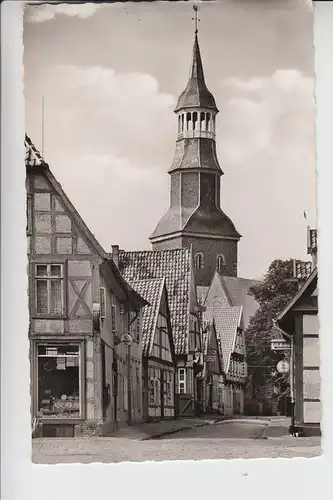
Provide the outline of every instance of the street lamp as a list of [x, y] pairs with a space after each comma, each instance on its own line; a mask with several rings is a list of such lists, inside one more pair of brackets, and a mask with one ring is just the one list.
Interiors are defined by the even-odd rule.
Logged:
[[294, 435], [295, 425], [295, 398], [294, 375], [294, 352], [295, 354], [294, 345], [294, 338], [290, 335], [283, 331], [283, 335], [285, 335], [290, 341], [289, 345], [285, 340], [275, 339], [271, 340], [271, 349], [274, 351], [282, 350], [285, 351], [290, 351], [290, 367], [289, 371], [290, 375], [290, 383], [291, 405], [291, 424], [289, 430], [290, 434]]

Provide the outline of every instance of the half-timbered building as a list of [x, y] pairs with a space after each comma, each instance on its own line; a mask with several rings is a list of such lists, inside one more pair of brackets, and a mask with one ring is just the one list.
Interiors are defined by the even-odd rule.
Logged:
[[143, 412], [144, 420], [174, 418], [176, 414], [175, 408], [176, 404], [175, 400], [176, 366], [174, 345], [173, 340], [165, 277], [131, 282], [131, 286], [143, 297], [147, 300], [148, 304], [142, 309], [141, 324], [141, 330], [142, 334], [141, 341], [143, 361]]
[[183, 248], [181, 249], [150, 251], [119, 252], [119, 268], [126, 280], [130, 282], [151, 279], [165, 278], [170, 314], [173, 341], [175, 350], [177, 371], [176, 376], [177, 411], [181, 415], [193, 415], [196, 406], [196, 402], [202, 398], [203, 386], [202, 372], [203, 368], [202, 335], [200, 320], [202, 309], [197, 301], [191, 248]]
[[[108, 372], [110, 356], [104, 347], [113, 350], [113, 333], [119, 329], [122, 334], [128, 333], [127, 321], [115, 320], [115, 326], [104, 323], [105, 305], [114, 299], [114, 305], [119, 315], [121, 303], [125, 313], [133, 310], [137, 315], [146, 302], [128, 286], [113, 264], [108, 264], [114, 277], [107, 285], [100, 273], [100, 266], [109, 257], [85, 224], [31, 140], [26, 136], [25, 149], [27, 204], [27, 228], [29, 271], [29, 300], [30, 322], [29, 328], [31, 372], [31, 411], [34, 423], [39, 422], [38, 427], [34, 426], [43, 436], [71, 436], [88, 433], [102, 433], [105, 425], [110, 429], [114, 420], [112, 392], [114, 388]], [[128, 398], [128, 386], [119, 389], [122, 395], [120, 412], [125, 412]], [[122, 363], [125, 371], [128, 364], [127, 353], [118, 352], [118, 364]], [[136, 357], [141, 364], [141, 351]], [[101, 289], [108, 291], [101, 295]]]
[[204, 365], [205, 395], [203, 410], [208, 413], [213, 412], [223, 414], [223, 395], [224, 383], [223, 360], [220, 342], [216, 332], [215, 322], [213, 321], [205, 325], [203, 333], [204, 349]]
[[309, 277], [304, 281], [295, 295], [278, 316], [276, 320], [285, 338], [291, 349], [291, 388], [295, 403], [293, 411], [292, 430], [309, 435], [320, 434], [321, 409], [320, 388], [320, 357], [319, 334], [318, 299], [317, 241], [317, 235], [316, 230], [309, 230], [308, 247], [308, 253], [312, 255], [312, 271]]

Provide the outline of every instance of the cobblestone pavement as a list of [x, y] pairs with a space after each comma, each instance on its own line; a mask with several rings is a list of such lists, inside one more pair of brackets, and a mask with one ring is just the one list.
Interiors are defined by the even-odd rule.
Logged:
[[[112, 463], [125, 461], [138, 462], [146, 461], [220, 459], [251, 458], [274, 458], [313, 457], [321, 455], [320, 438], [293, 438], [289, 435], [285, 436], [265, 439], [259, 439], [259, 427], [262, 431], [268, 426], [263, 422], [250, 425], [238, 422], [223, 422], [181, 432], [159, 439], [147, 440], [141, 440], [119, 437], [60, 439], [33, 439], [33, 461], [39, 463], [86, 463], [97, 462]], [[228, 429], [234, 433], [226, 437]]]

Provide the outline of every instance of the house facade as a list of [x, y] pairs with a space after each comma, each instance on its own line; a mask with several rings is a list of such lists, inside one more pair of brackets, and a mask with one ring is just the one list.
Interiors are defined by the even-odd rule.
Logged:
[[[131, 282], [130, 284], [137, 292], [149, 302], [142, 310], [141, 321], [141, 336], [143, 375], [143, 416], [145, 421], [157, 419], [165, 419], [176, 418], [176, 367], [175, 352], [172, 335], [171, 321], [166, 288], [165, 278], [158, 278]], [[134, 330], [139, 326], [133, 324]]]
[[215, 412], [220, 414], [224, 414], [224, 408], [223, 395], [225, 379], [223, 369], [223, 358], [221, 350], [221, 343], [220, 343], [217, 335], [214, 320], [205, 326], [203, 335], [204, 341], [204, 363], [205, 395], [203, 409], [207, 413]]
[[170, 315], [173, 342], [175, 351], [176, 367], [176, 389], [177, 411], [178, 415], [192, 415], [195, 410], [196, 402], [202, 398], [204, 381], [202, 377], [203, 365], [203, 350], [201, 323], [200, 321], [202, 310], [197, 301], [191, 248], [154, 251], [119, 252], [119, 270], [127, 281], [133, 283], [141, 280], [165, 278]]
[[[69, 437], [80, 434], [102, 433], [105, 424], [112, 428], [112, 413], [109, 408], [113, 403], [112, 395], [113, 385], [110, 377], [106, 375], [106, 356], [103, 345], [103, 338], [107, 340], [109, 347], [113, 349], [112, 328], [107, 334], [107, 322], [103, 325], [100, 318], [101, 290], [105, 285], [100, 273], [100, 266], [108, 257], [79, 215], [30, 139], [26, 135], [25, 142], [26, 157], [27, 227], [29, 274], [29, 300], [30, 322], [29, 328], [31, 379], [31, 410], [35, 431], [46, 437]], [[146, 302], [129, 288], [119, 273], [112, 286], [124, 289], [122, 299], [127, 308], [136, 309], [138, 313]], [[118, 354], [126, 366], [127, 360], [126, 355]], [[127, 325], [125, 321], [120, 328], [127, 334]], [[111, 292], [109, 287], [105, 301]], [[38, 420], [38, 432], [35, 426]], [[119, 297], [114, 300], [119, 304]]]
[[321, 408], [320, 385], [320, 357], [319, 334], [318, 299], [318, 273], [316, 264], [317, 246], [317, 237], [316, 230], [311, 230], [308, 247], [308, 252], [313, 256], [313, 269], [310, 275], [300, 287], [297, 293], [276, 319], [278, 325], [291, 349], [292, 378], [291, 382], [294, 399], [294, 409], [291, 427], [296, 428], [301, 433], [308, 435], [320, 434]]

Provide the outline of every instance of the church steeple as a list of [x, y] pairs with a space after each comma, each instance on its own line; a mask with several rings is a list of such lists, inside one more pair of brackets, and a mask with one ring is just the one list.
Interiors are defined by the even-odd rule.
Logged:
[[197, 107], [206, 108], [212, 110], [216, 113], [218, 112], [213, 94], [208, 89], [206, 85], [200, 51], [197, 30], [196, 28], [193, 50], [192, 62], [190, 72], [188, 83], [185, 89], [181, 94], [176, 105], [175, 112], [188, 108]]
[[219, 164], [216, 151], [216, 117], [218, 110], [212, 93], [208, 90], [205, 80], [202, 60], [199, 45], [197, 23], [197, 6], [195, 12], [195, 31], [192, 60], [188, 82], [185, 89], [180, 95], [175, 110], [178, 120], [178, 126], [174, 159], [168, 172], [171, 176], [170, 207], [150, 237], [154, 250], [192, 246], [194, 255], [199, 254], [196, 276], [197, 284], [208, 285], [216, 269], [223, 274], [237, 276], [237, 244], [240, 236], [231, 220], [220, 208], [220, 179], [223, 173]]

